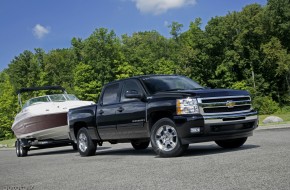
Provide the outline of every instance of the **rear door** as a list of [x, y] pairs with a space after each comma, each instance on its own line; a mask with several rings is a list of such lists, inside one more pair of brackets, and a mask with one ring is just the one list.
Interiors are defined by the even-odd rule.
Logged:
[[128, 91], [136, 91], [141, 94], [145, 93], [140, 83], [137, 79], [130, 79], [128, 80], [123, 81], [121, 94], [120, 99], [120, 103], [116, 111], [116, 115], [117, 125], [118, 136], [121, 138], [137, 138], [148, 137], [148, 133], [146, 127], [145, 128], [146, 116], [146, 102], [145, 102], [138, 98], [126, 98], [124, 94]]
[[117, 83], [110, 84], [106, 86], [101, 96], [97, 112], [97, 126], [100, 137], [104, 140], [109, 139], [116, 139], [118, 138], [117, 133], [117, 129], [116, 112], [119, 107], [119, 103], [121, 86], [119, 82], [115, 82]]

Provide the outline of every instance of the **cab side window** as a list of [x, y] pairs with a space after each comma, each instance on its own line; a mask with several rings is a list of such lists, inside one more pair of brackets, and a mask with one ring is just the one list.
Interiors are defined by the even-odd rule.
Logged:
[[102, 101], [103, 105], [118, 103], [118, 95], [119, 87], [119, 83], [117, 83], [107, 86], [105, 90], [104, 89], [103, 97]]
[[123, 87], [121, 97], [121, 102], [131, 101], [133, 100], [137, 100], [133, 98], [127, 98], [125, 97], [125, 93], [128, 91], [136, 91], [137, 93], [141, 93], [141, 90], [139, 86], [137, 81], [135, 80], [127, 80], [126, 82], [125, 80]]

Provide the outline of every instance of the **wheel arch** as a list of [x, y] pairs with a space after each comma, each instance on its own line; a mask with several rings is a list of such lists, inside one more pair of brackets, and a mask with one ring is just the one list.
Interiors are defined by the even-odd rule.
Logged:
[[171, 111], [164, 110], [162, 111], [156, 111], [151, 113], [150, 115], [149, 124], [149, 128], [150, 132], [151, 132], [153, 125], [159, 120], [163, 118], [168, 118], [172, 120], [173, 120], [173, 113], [169, 112]]
[[80, 122], [76, 122], [73, 127], [74, 131], [74, 135], [75, 139], [77, 139], [77, 135], [79, 130], [84, 127], [88, 129], [88, 127], [86, 123], [82, 121], [78, 121]]

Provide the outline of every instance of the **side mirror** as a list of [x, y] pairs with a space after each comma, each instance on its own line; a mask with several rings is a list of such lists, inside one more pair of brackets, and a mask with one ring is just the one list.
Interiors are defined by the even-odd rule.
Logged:
[[126, 91], [125, 93], [125, 97], [128, 98], [136, 98], [141, 99], [143, 97], [142, 94], [139, 93], [135, 90], [129, 90], [131, 91]]

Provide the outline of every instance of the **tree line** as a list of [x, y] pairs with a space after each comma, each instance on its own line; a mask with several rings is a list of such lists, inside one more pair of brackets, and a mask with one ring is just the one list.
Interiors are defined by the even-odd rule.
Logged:
[[256, 108], [262, 113], [267, 114], [275, 112], [280, 108], [289, 105], [290, 101], [290, 9], [290, 0], [268, 0], [267, 5], [252, 4], [245, 7], [239, 12], [230, 12], [225, 16], [217, 16], [211, 19], [203, 30], [201, 27], [202, 21], [199, 17], [190, 23], [188, 30], [182, 32], [183, 25], [177, 22], [173, 22], [169, 25], [171, 37], [167, 38], [156, 31], [146, 31], [138, 32], [128, 35], [117, 36], [114, 31], [103, 28], [97, 28], [87, 39], [75, 38], [71, 39], [71, 48], [61, 49], [56, 49], [46, 52], [38, 47], [32, 52], [27, 50], [14, 58], [5, 70], [0, 73], [0, 138], [7, 138], [12, 137], [11, 126], [16, 114], [20, 109], [17, 103], [16, 89], [27, 87], [51, 85], [60, 85], [66, 88], [69, 93], [76, 94], [80, 99], [97, 101], [103, 85], [111, 81], [136, 75], [157, 74], [179, 74], [188, 76], [202, 85], [213, 88], [228, 88], [248, 90], [251, 94]]

